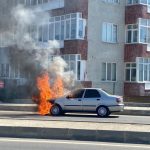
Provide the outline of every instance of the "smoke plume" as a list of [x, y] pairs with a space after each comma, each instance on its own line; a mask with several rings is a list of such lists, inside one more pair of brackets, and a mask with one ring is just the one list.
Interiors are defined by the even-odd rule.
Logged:
[[[62, 58], [58, 57], [54, 58], [55, 59], [51, 62], [48, 58], [52, 55], [56, 54], [60, 54], [59, 51], [59, 45], [57, 41], [50, 41], [46, 43], [41, 42], [41, 43], [37, 42], [38, 40], [39, 35], [37, 35], [37, 31], [41, 25], [47, 24], [51, 15], [47, 12], [43, 12], [39, 10], [32, 10], [29, 8], [22, 6], [24, 5], [11, 6], [11, 3], [10, 5], [9, 10], [5, 15], [5, 17], [1, 14], [0, 18], [3, 20], [0, 23], [0, 34], [3, 39], [3, 41], [7, 41], [7, 46], [11, 47], [10, 48], [9, 58], [11, 63], [9, 64], [19, 64], [20, 67], [21, 65], [21, 71], [23, 71], [27, 76], [27, 73], [32, 81], [33, 81], [38, 74], [44, 70], [48, 70], [48, 71], [51, 75], [52, 79], [54, 78], [59, 74], [63, 79], [66, 86], [70, 86], [73, 82], [73, 72], [65, 72], [65, 69], [68, 67], [66, 63]], [[8, 3], [4, 0], [0, 0], [0, 11], [6, 7], [8, 7]]]

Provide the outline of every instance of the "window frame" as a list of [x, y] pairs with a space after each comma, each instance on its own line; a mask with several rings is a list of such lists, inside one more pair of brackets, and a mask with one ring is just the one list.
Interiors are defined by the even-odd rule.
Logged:
[[[124, 81], [127, 82], [131, 82], [135, 83], [133, 82], [137, 82], [137, 66], [136, 62], [125, 62], [125, 76], [123, 77], [125, 77]], [[136, 74], [135, 79], [134, 81], [132, 79], [132, 70], [136, 69], [134, 70], [136, 70]], [[130, 70], [129, 80], [126, 80], [126, 70]], [[128, 64], [131, 66], [127, 67], [127, 65]], [[133, 65], [134, 63], [135, 67], [133, 67]]]
[[[116, 62], [104, 62], [102, 63], [102, 75], [101, 75], [101, 80], [102, 82], [117, 82], [117, 63]], [[108, 70], [108, 64], [111, 64], [111, 80], [108, 80], [108, 71], [107, 70]], [[112, 74], [114, 71], [112, 70], [112, 65], [115, 64], [115, 80], [112, 80], [113, 79], [113, 74]], [[103, 72], [103, 64], [105, 64], [105, 70], [106, 72], [105, 73]], [[105, 76], [105, 77], [104, 77]], [[103, 79], [104, 78], [104, 79]]]
[[[103, 42], [115, 44], [118, 43], [118, 25], [113, 23], [107, 22], [103, 22], [102, 25], [102, 40]], [[114, 27], [116, 27], [116, 31], [114, 35]], [[112, 32], [109, 32], [109, 28], [111, 31]], [[116, 37], [115, 39], [114, 41], [114, 37]], [[110, 36], [110, 40], [109, 38]]]

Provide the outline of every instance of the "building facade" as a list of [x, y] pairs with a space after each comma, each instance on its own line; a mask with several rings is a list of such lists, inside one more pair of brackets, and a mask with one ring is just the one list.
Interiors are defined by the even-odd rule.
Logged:
[[150, 54], [150, 50], [149, 46], [150, 42], [150, 24], [149, 26], [150, 18], [150, 10], [149, 12], [150, 5], [150, 1], [148, 0], [137, 0], [139, 1], [127, 0], [127, 5], [125, 11], [125, 16], [126, 32], [126, 36], [125, 51], [124, 55], [125, 69], [125, 77], [124, 94], [126, 95], [145, 96], [149, 96], [150, 94], [150, 64], [150, 58], [149, 60]]
[[[150, 96], [150, 39], [149, 41], [150, 34], [149, 30], [150, 26], [150, 0], [12, 0], [14, 6], [20, 3], [26, 7], [38, 12], [45, 12], [49, 13], [49, 18], [47, 22], [38, 26], [33, 26], [30, 28], [37, 32], [33, 35], [33, 39], [40, 43], [47, 43], [54, 40], [58, 41], [60, 50], [59, 55], [68, 63], [68, 70], [73, 71], [75, 76], [75, 80], [83, 84], [83, 86], [90, 87], [100, 87], [112, 94], [128, 96]], [[1, 31], [0, 39], [0, 79], [6, 83], [5, 88], [8, 89], [11, 83], [17, 87], [23, 86], [26, 80], [26, 76], [21, 75], [21, 72], [18, 66], [10, 67], [7, 55], [10, 50], [7, 46], [7, 42], [2, 38], [4, 36]], [[0, 11], [6, 10], [4, 9]]]
[[125, 1], [118, 1], [110, 0], [112, 1], [103, 0], [99, 1], [95, 0], [89, 0], [88, 23], [88, 74], [89, 80], [93, 81], [92, 82], [92, 86], [95, 87], [100, 87], [112, 94], [116, 94], [123, 95], [124, 79], [124, 54], [125, 28], [124, 18], [125, 14]]

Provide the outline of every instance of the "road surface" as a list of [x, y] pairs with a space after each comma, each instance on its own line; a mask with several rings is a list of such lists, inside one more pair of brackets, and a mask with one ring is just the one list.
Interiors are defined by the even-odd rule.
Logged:
[[21, 111], [22, 112], [16, 111], [0, 111], [0, 119], [10, 119], [27, 120], [37, 120], [54, 121], [65, 121], [82, 122], [87, 122], [104, 123], [119, 123], [136, 124], [141, 124], [150, 125], [150, 121], [149, 116], [141, 116], [117, 115], [111, 115], [110, 117], [106, 118], [98, 118], [97, 115], [93, 114], [79, 114], [77, 113], [67, 114], [64, 116], [60, 116], [56, 117], [52, 116], [41, 116], [34, 113], [25, 112]]
[[148, 150], [150, 149], [150, 145], [140, 145], [130, 144], [114, 143], [110, 143], [94, 142], [68, 141], [53, 140], [33, 139], [20, 139], [4, 138], [0, 138], [0, 150], [132, 150]]

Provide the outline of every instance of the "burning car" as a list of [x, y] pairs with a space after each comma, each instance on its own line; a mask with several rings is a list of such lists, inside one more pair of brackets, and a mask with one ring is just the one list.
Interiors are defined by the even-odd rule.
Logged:
[[81, 88], [83, 89], [78, 89], [71, 92], [67, 95], [63, 97], [58, 98], [53, 100], [50, 100], [50, 103], [52, 104], [52, 108], [51, 106], [50, 110], [51, 115], [57, 116], [67, 112], [91, 112], [98, 113], [96, 114], [100, 117], [108, 117], [111, 113], [115, 112], [119, 112], [124, 110], [124, 106], [123, 99], [121, 96], [111, 95], [104, 91], [104, 90], [96, 88]]

